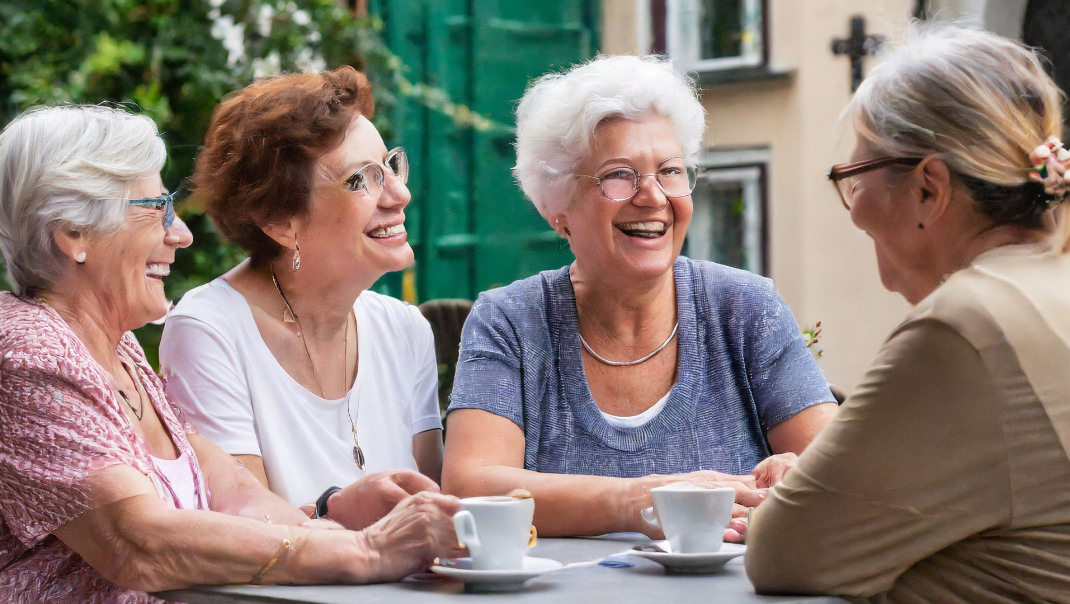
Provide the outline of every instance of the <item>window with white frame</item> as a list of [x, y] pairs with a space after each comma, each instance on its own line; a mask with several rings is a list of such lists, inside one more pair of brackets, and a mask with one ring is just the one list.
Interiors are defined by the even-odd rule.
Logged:
[[703, 72], [762, 66], [765, 62], [763, 11], [764, 0], [640, 0], [650, 6], [652, 26], [663, 31], [654, 31], [655, 46], [671, 55], [683, 71]]
[[692, 196], [694, 210], [683, 253], [693, 259], [708, 260], [760, 274], [765, 273], [764, 209], [763, 190], [764, 164], [737, 166], [718, 166], [706, 162]]

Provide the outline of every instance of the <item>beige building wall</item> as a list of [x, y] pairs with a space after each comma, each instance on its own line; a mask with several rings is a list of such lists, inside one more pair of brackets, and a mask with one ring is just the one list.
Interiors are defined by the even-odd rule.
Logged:
[[[867, 33], [886, 34], [908, 23], [915, 0], [768, 0], [770, 69], [789, 72], [786, 78], [702, 87], [702, 101], [709, 114], [706, 143], [709, 148], [768, 147], [772, 155], [767, 172], [768, 260], [771, 276], [803, 327], [822, 323], [824, 356], [818, 362], [829, 380], [850, 392], [887, 336], [909, 310], [908, 303], [880, 286], [872, 240], [854, 226], [825, 175], [831, 164], [847, 161], [850, 150], [849, 133], [837, 133], [838, 116], [850, 98], [850, 59], [831, 54], [831, 40], [849, 35], [849, 19], [856, 14], [866, 18]], [[641, 3], [634, 0], [604, 0], [603, 53], [633, 53], [640, 49], [643, 30]]]

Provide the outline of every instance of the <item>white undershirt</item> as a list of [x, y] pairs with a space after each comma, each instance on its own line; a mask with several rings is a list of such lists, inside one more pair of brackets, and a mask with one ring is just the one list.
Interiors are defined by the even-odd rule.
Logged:
[[639, 414], [631, 416], [617, 416], [609, 414], [605, 412], [601, 412], [602, 415], [609, 424], [618, 428], [633, 428], [641, 426], [653, 419], [666, 405], [670, 394], [667, 394], [648, 409]]
[[197, 509], [197, 498], [193, 473], [187, 454], [183, 453], [173, 461], [149, 455], [158, 472], [163, 475], [171, 491], [176, 499], [180, 509], [191, 510]]
[[[199, 431], [229, 454], [261, 456], [272, 490], [296, 506], [312, 502], [329, 486], [346, 486], [367, 473], [398, 469], [417, 469], [412, 450], [412, 436], [423, 431], [441, 428], [437, 391], [437, 365], [430, 326], [414, 306], [366, 290], [354, 303], [358, 335], [358, 371], [352, 388], [343, 399], [326, 400], [305, 389], [282, 368], [261, 337], [246, 299], [223, 279], [219, 279], [187, 293], [167, 318], [159, 354], [169, 396], [184, 409]], [[367, 463], [362, 472], [353, 461], [353, 440], [347, 409], [357, 426], [358, 439]]]

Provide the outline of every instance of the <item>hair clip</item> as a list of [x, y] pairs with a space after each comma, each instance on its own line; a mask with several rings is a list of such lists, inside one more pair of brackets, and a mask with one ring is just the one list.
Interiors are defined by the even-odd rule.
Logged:
[[1060, 201], [1066, 194], [1068, 187], [1067, 172], [1068, 163], [1070, 163], [1070, 150], [1067, 150], [1059, 139], [1052, 136], [1032, 151], [1029, 157], [1033, 165], [1029, 170], [1028, 178], [1043, 185], [1045, 192]]

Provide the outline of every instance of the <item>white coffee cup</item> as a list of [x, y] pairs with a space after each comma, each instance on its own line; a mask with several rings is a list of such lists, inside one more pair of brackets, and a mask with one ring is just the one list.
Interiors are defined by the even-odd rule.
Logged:
[[647, 523], [662, 528], [672, 553], [715, 553], [721, 548], [725, 530], [730, 520], [736, 491], [731, 488], [704, 488], [688, 484], [671, 484], [650, 489], [655, 506], [642, 510], [641, 515]]
[[500, 496], [466, 498], [461, 500], [462, 510], [453, 516], [455, 529], [460, 542], [468, 548], [472, 558], [472, 567], [476, 570], [522, 570], [526, 550], [535, 542], [535, 530], [532, 524], [535, 500], [530, 498], [522, 499]]

